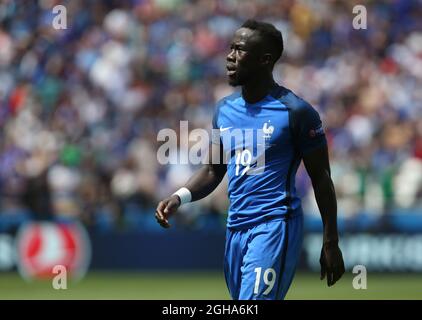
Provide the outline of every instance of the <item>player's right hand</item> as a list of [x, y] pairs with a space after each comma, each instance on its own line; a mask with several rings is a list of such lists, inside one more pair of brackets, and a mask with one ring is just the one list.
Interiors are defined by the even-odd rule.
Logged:
[[173, 196], [167, 198], [159, 202], [158, 207], [157, 205], [155, 216], [158, 223], [164, 228], [169, 228], [170, 226], [168, 219], [172, 215], [176, 212], [180, 205], [180, 199], [177, 195], [173, 195]]

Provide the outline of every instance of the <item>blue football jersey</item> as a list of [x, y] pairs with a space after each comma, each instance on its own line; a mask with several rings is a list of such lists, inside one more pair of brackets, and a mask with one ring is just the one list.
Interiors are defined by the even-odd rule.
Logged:
[[249, 228], [262, 222], [271, 219], [301, 212], [301, 203], [296, 194], [295, 183], [295, 175], [300, 164], [302, 157], [309, 152], [326, 144], [326, 140], [319, 115], [312, 106], [289, 90], [281, 86], [275, 86], [265, 98], [256, 103], [250, 104], [243, 99], [240, 92], [236, 92], [220, 100], [217, 105], [213, 120], [213, 132], [219, 133], [212, 136], [213, 143], [222, 143], [227, 165], [228, 185], [228, 191], [230, 202], [227, 227], [237, 229]]

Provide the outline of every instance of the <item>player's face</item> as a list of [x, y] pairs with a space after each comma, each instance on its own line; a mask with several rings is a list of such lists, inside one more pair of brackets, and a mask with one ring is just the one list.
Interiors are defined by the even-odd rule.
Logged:
[[233, 86], [244, 85], [257, 76], [260, 71], [260, 38], [256, 31], [246, 28], [239, 28], [236, 32], [232, 41], [229, 54], [227, 56], [227, 63], [226, 65], [229, 84]]

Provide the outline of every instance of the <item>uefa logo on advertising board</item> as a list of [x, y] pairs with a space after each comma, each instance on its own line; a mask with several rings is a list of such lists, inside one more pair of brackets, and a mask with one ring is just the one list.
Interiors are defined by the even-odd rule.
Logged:
[[27, 280], [38, 279], [48, 279], [54, 276], [52, 271], [55, 266], [60, 265], [65, 267], [69, 276], [72, 280], [79, 280], [85, 275], [89, 265], [91, 257], [91, 248], [88, 235], [83, 227], [78, 223], [61, 224], [46, 222], [40, 223], [32, 223], [22, 226], [18, 233], [16, 241], [18, 270], [22, 277]]

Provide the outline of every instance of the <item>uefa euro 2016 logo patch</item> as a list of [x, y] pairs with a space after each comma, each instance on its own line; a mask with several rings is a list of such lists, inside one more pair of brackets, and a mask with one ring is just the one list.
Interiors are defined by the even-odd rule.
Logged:
[[315, 129], [311, 129], [309, 132], [309, 136], [312, 138], [319, 136], [324, 134], [324, 131], [322, 125], [319, 126], [319, 127]]

